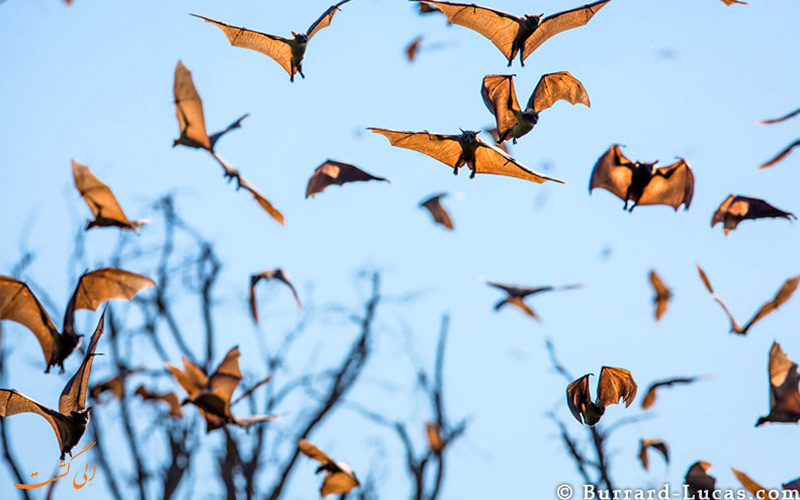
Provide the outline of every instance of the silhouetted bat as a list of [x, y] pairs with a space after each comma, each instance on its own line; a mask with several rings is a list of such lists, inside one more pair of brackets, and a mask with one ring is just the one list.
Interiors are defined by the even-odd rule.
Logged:
[[778, 343], [774, 341], [769, 354], [768, 372], [770, 381], [770, 410], [769, 414], [758, 419], [756, 427], [768, 422], [796, 423], [800, 418], [800, 392], [798, 392], [798, 384], [800, 380], [800, 375], [797, 370], [798, 365], [787, 357]]
[[765, 201], [760, 199], [746, 197], [738, 195], [729, 195], [722, 203], [712, 216], [711, 223], [712, 228], [718, 223], [722, 222], [725, 236], [732, 230], [736, 228], [741, 221], [748, 219], [771, 218], [784, 218], [788, 220], [797, 219], [793, 214], [776, 208]]
[[125, 392], [124, 390], [125, 382], [129, 376], [142, 372], [145, 368], [138, 368], [133, 370], [126, 370], [122, 376], [118, 375], [99, 383], [95, 384], [89, 388], [89, 394], [92, 400], [99, 400], [102, 394], [109, 391], [117, 400], [122, 400]]
[[780, 306], [790, 299], [800, 283], [800, 276], [793, 277], [785, 281], [773, 299], [762, 306], [744, 327], [740, 326], [728, 308], [714, 291], [704, 271], [697, 264], [697, 270], [704, 285], [714, 299], [722, 308], [728, 316], [731, 324], [731, 332], [743, 335], [746, 335], [750, 328], [757, 322], [780, 307]]
[[658, 274], [652, 269], [649, 274], [649, 279], [655, 293], [654, 301], [655, 307], [655, 317], [656, 321], [659, 321], [667, 309], [668, 303], [672, 296], [670, 289], [665, 284]]
[[250, 280], [250, 287], [249, 292], [251, 313], [255, 323], [258, 323], [258, 315], [255, 291], [255, 287], [258, 282], [262, 280], [269, 281], [274, 279], [282, 282], [290, 288], [299, 308], [303, 308], [295, 288], [286, 274], [281, 268], [274, 269], [265, 271], [251, 275]]
[[589, 187], [590, 194], [594, 188], [604, 188], [626, 202], [623, 209], [627, 209], [628, 201], [633, 201], [630, 211], [639, 205], [654, 205], [658, 204], [672, 206], [676, 211], [682, 203], [688, 211], [693, 195], [694, 177], [688, 163], [682, 159], [666, 167], [656, 168], [658, 162], [644, 163], [629, 160], [622, 153], [619, 145], [612, 145], [598, 160], [593, 169]]
[[649, 468], [648, 452], [649, 448], [653, 448], [661, 453], [667, 463], [669, 463], [669, 456], [667, 444], [663, 440], [657, 439], [640, 439], [640, 446], [639, 457], [642, 467], [647, 471]]
[[471, 29], [481, 34], [494, 43], [507, 59], [510, 67], [518, 52], [520, 63], [523, 67], [525, 58], [549, 38], [566, 30], [585, 25], [599, 9], [606, 5], [611, 0], [603, 0], [545, 17], [541, 15], [526, 15], [519, 17], [503, 12], [473, 4], [465, 4], [452, 2], [424, 0], [424, 3], [432, 5], [444, 13], [452, 24], [457, 24]]
[[10, 320], [20, 323], [32, 331], [40, 343], [47, 365], [45, 372], [49, 372], [51, 366], [59, 366], [64, 372], [63, 361], [80, 345], [80, 336], [76, 333], [74, 325], [74, 312], [80, 309], [95, 310], [105, 301], [117, 298], [132, 299], [141, 289], [156, 285], [152, 280], [143, 275], [114, 268], [104, 268], [82, 275], [66, 309], [62, 332], [58, 331], [43, 307], [26, 284], [10, 277], [0, 276], [0, 320]]
[[413, 62], [420, 47], [423, 37], [419, 36], [414, 39], [407, 45], [405, 49], [406, 57], [409, 62]]
[[445, 210], [440, 201], [443, 197], [447, 196], [447, 193], [439, 193], [439, 194], [432, 196], [421, 202], [419, 206], [428, 210], [433, 218], [434, 222], [439, 224], [450, 230], [453, 230], [453, 224], [450, 216], [446, 210]]
[[695, 498], [699, 498], [699, 493], [704, 491], [703, 498], [710, 498], [716, 486], [716, 479], [706, 473], [712, 466], [709, 462], [699, 461], [691, 465], [686, 474], [684, 479], [684, 483], [688, 488], [690, 495]]
[[352, 468], [346, 463], [332, 460], [331, 458], [305, 439], [300, 439], [298, 443], [299, 450], [308, 457], [321, 463], [316, 472], [326, 471], [326, 475], [323, 481], [320, 492], [322, 497], [332, 494], [342, 494], [350, 492], [353, 488], [360, 485]]
[[798, 140], [790, 144], [783, 150], [779, 152], [776, 156], [764, 163], [757, 168], [763, 169], [771, 166], [781, 161], [796, 147], [800, 146], [800, 138]]
[[445, 446], [445, 444], [441, 436], [441, 433], [439, 427], [435, 422], [430, 421], [426, 423], [426, 436], [428, 443], [430, 449], [435, 453], [441, 453]]
[[315, 170], [308, 182], [305, 197], [315, 197], [315, 195], [322, 192], [330, 185], [341, 185], [351, 182], [376, 180], [389, 182], [388, 179], [374, 176], [366, 172], [351, 164], [332, 160], [329, 159], [319, 166]]
[[0, 418], [28, 412], [38, 414], [47, 420], [52, 427], [58, 440], [61, 460], [64, 460], [66, 453], [71, 453], [71, 449], [79, 442], [89, 421], [91, 408], [85, 407], [89, 378], [97, 344], [104, 330], [104, 310], [96, 329], [92, 336], [81, 366], [65, 386], [59, 399], [58, 411], [53, 410], [41, 404], [14, 390], [0, 389]]
[[748, 3], [738, 0], [720, 0], [724, 3], [729, 6], [735, 4], [741, 4], [745, 5]]
[[182, 418], [183, 416], [181, 405], [177, 395], [173, 392], [161, 393], [154, 393], [149, 391], [145, 386], [140, 385], [134, 393], [146, 401], [159, 402], [159, 401], [166, 402], [169, 406], [169, 415], [175, 418]]
[[428, 155], [440, 161], [453, 168], [453, 173], [457, 174], [460, 167], [466, 164], [471, 170], [470, 179], [478, 173], [493, 174], [514, 177], [541, 183], [546, 181], [565, 182], [536, 172], [523, 165], [496, 147], [481, 140], [475, 131], [464, 131], [459, 135], [432, 134], [426, 131], [420, 132], [403, 131], [369, 127], [371, 131], [384, 135], [393, 146], [415, 150]]
[[795, 116], [800, 115], [800, 109], [797, 109], [781, 117], [773, 119], [769, 119], [757, 121], [756, 124], [760, 125], [769, 124], [773, 124], [781, 122], [789, 119]]
[[611, 404], [618, 404], [621, 398], [628, 408], [635, 398], [637, 390], [637, 386], [632, 376], [628, 370], [603, 366], [598, 379], [597, 394], [597, 399], [592, 402], [589, 381], [589, 377], [593, 374], [587, 374], [569, 384], [566, 391], [568, 407], [575, 418], [580, 422], [593, 427], [602, 417], [607, 406]]
[[94, 219], [87, 223], [86, 230], [96, 227], [117, 227], [123, 229], [133, 230], [138, 233], [139, 227], [152, 221], [147, 219], [129, 221], [109, 187], [97, 178], [88, 167], [72, 159], [72, 168], [75, 186], [92, 212]]
[[[743, 487], [750, 492], [757, 498], [768, 498], [767, 495], [768, 490], [759, 484], [755, 482], [752, 478], [743, 472], [731, 467], [732, 471]], [[759, 491], [763, 491], [766, 493], [759, 494]]]
[[544, 292], [559, 290], [565, 290], [581, 288], [583, 285], [579, 284], [563, 286], [524, 287], [503, 284], [487, 281], [488, 285], [501, 289], [507, 293], [507, 297], [497, 303], [494, 308], [497, 311], [507, 304], [514, 306], [518, 308], [534, 319], [539, 320], [538, 316], [534, 312], [524, 301], [528, 296]]
[[642, 409], [647, 410], [652, 407], [656, 399], [658, 389], [662, 387], [670, 387], [676, 384], [687, 384], [692, 383], [700, 379], [700, 377], [680, 377], [678, 378], [674, 378], [653, 382], [648, 388], [642, 402]]
[[190, 14], [208, 22], [220, 28], [233, 46], [245, 48], [261, 52], [279, 63], [290, 75], [290, 81], [294, 82], [294, 74], [298, 73], [304, 78], [302, 63], [307, 44], [314, 35], [322, 29], [329, 26], [339, 7], [350, 0], [343, 0], [328, 8], [309, 28], [306, 33], [298, 33], [292, 32], [293, 38], [284, 38], [251, 30], [241, 27], [231, 25], [195, 14]]
[[513, 75], [489, 75], [484, 77], [481, 92], [485, 105], [496, 118], [497, 127], [500, 143], [511, 138], [515, 144], [517, 139], [528, 133], [537, 124], [540, 112], [550, 107], [559, 100], [565, 100], [573, 104], [581, 103], [590, 107], [590, 102], [584, 86], [567, 71], [542, 75], [535, 89], [531, 95], [524, 111], [520, 107], [515, 92], [513, 81]]

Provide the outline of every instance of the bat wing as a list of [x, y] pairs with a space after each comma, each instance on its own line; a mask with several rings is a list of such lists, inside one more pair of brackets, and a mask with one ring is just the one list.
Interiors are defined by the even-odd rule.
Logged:
[[645, 410], [649, 409], [654, 403], [656, 399], [658, 389], [662, 387], [669, 387], [676, 384], [686, 384], [695, 382], [700, 377], [678, 377], [659, 381], [652, 383], [649, 387], [642, 402], [642, 409]]
[[549, 38], [561, 32], [587, 24], [592, 17], [604, 6], [611, 0], [602, 0], [587, 5], [566, 11], [561, 12], [545, 17], [537, 28], [530, 37], [526, 40], [522, 50], [522, 56], [523, 60]]
[[799, 276], [786, 280], [773, 299], [761, 306], [755, 315], [743, 328], [743, 333], [746, 333], [751, 326], [761, 319], [774, 311], [791, 298], [800, 283], [800, 276]]
[[267, 280], [277, 279], [285, 284], [290, 288], [299, 308], [303, 308], [295, 288], [289, 279], [286, 273], [281, 269], [272, 269], [251, 275], [250, 288], [250, 302], [251, 312], [255, 323], [258, 323], [257, 302], [256, 300], [255, 289], [256, 284], [262, 279]]
[[72, 162], [72, 169], [75, 186], [89, 207], [95, 218], [102, 218], [116, 221], [125, 226], [132, 226], [109, 187], [97, 178], [91, 171], [88, 166], [82, 164], [73, 159]]
[[780, 412], [791, 413], [796, 415], [800, 415], [800, 392], [798, 392], [798, 383], [800, 383], [800, 375], [797, 370], [798, 365], [789, 358], [783, 351], [778, 343], [774, 342], [769, 354], [770, 400], [770, 405], [771, 413]]
[[442, 225], [449, 230], [453, 230], [453, 224], [450, 216], [446, 210], [445, 210], [440, 201], [442, 197], [446, 196], [446, 193], [441, 193], [427, 199], [420, 203], [420, 207], [424, 207], [429, 211], [435, 222]]
[[26, 284], [10, 277], [0, 276], [0, 320], [11, 320], [23, 325], [33, 332], [40, 344], [46, 361], [49, 367], [53, 360], [60, 335], [41, 304]]
[[441, 436], [440, 430], [437, 424], [433, 422], [426, 422], [426, 436], [428, 443], [430, 449], [435, 452], [441, 452], [444, 448], [445, 444]]
[[403, 131], [370, 127], [368, 129], [374, 132], [385, 136], [393, 146], [414, 150], [426, 154], [452, 167], [455, 167], [462, 155], [462, 149], [457, 136], [453, 135], [433, 134], [426, 132], [421, 132]]
[[[350, 492], [354, 487], [359, 486], [359, 482], [351, 470], [347, 472], [343, 470], [336, 471], [328, 471], [323, 481], [320, 493], [322, 497], [332, 494], [344, 494]], [[341, 464], [339, 461], [337, 464]]]
[[800, 146], [800, 140], [797, 140], [788, 146], [774, 157], [758, 167], [759, 169], [763, 169], [771, 166], [781, 161], [796, 147]]
[[63, 450], [64, 445], [69, 439], [70, 429], [74, 424], [62, 415], [49, 408], [14, 390], [0, 389], [0, 417], [8, 417], [22, 413], [34, 413], [39, 415], [46, 419], [53, 429], [58, 440], [59, 444], [59, 450]]
[[192, 80], [191, 73], [179, 59], [176, 67], [173, 90], [176, 109], [176, 117], [179, 123], [180, 137], [175, 143], [183, 143], [184, 140], [188, 141], [186, 145], [211, 149], [211, 145], [206, 130], [202, 102]]
[[550, 107], [559, 100], [565, 100], [573, 104], [581, 103], [590, 108], [590, 101], [587, 93], [581, 82], [574, 77], [568, 72], [564, 71], [543, 75], [539, 81], [527, 104], [527, 108], [533, 108], [537, 113]]
[[637, 386], [628, 370], [617, 368], [607, 367], [603, 367], [600, 373], [598, 385], [597, 403], [604, 407], [613, 404], [618, 404], [621, 398], [625, 403], [628, 408], [633, 401], [637, 392]]
[[305, 439], [300, 439], [298, 443], [298, 447], [301, 452], [310, 458], [319, 462], [324, 466], [333, 462], [331, 458]]
[[329, 185], [342, 185], [349, 182], [368, 181], [372, 180], [387, 181], [387, 179], [374, 176], [366, 172], [351, 164], [332, 160], [329, 159], [321, 165], [315, 169], [314, 173], [309, 180], [306, 192], [306, 198], [313, 197], [318, 193], [323, 192]]
[[538, 183], [542, 183], [548, 181], [552, 181], [563, 184], [564, 181], [537, 172], [522, 164], [498, 148], [481, 140], [480, 138], [475, 138], [478, 142], [478, 146], [475, 151], [475, 170], [477, 173], [501, 175], [523, 179]]
[[224, 129], [209, 136], [210, 149], [213, 150], [217, 141], [224, 135], [232, 130], [236, 129], [241, 128], [241, 122], [250, 115], [246, 113], [228, 126]]
[[573, 415], [579, 423], [584, 423], [584, 419], [582, 416], [585, 410], [586, 406], [590, 404], [591, 400], [591, 395], [589, 383], [589, 378], [592, 374], [587, 374], [569, 384], [566, 391], [568, 407]]
[[409, 62], [413, 62], [419, 49], [420, 45], [422, 41], [422, 36], [418, 36], [407, 45], [405, 49], [406, 57]]
[[695, 497], [699, 491], [705, 491], [710, 492], [715, 489], [716, 483], [716, 479], [706, 473], [712, 467], [710, 463], [702, 461], [697, 461], [688, 470], [684, 479], [684, 483], [689, 487], [689, 492]]
[[486, 75], [483, 80], [481, 92], [484, 103], [491, 113], [495, 116], [498, 134], [500, 138], [506, 138], [512, 129], [518, 122], [515, 112], [521, 113], [520, 107], [517, 99], [513, 82], [513, 75]]
[[[768, 490], [759, 484], [755, 482], [752, 478], [743, 472], [731, 467], [732, 471], [740, 483], [745, 489], [753, 494], [757, 498], [766, 498]], [[765, 492], [762, 494], [758, 493], [761, 491]]]
[[590, 181], [589, 189], [590, 193], [594, 188], [602, 188], [607, 190], [614, 194], [624, 201], [630, 197], [628, 191], [631, 185], [633, 174], [633, 163], [624, 156], [621, 151], [619, 145], [612, 145], [598, 160], [593, 169]]
[[167, 403], [170, 407], [169, 414], [173, 417], [178, 418], [182, 418], [183, 414], [179, 400], [175, 393], [171, 392], [160, 394], [151, 392], [143, 385], [138, 387], [135, 393], [141, 397], [144, 401], [162, 401]]
[[220, 396], [229, 408], [232, 395], [242, 378], [239, 363], [240, 352], [238, 347], [233, 347], [227, 354], [214, 373], [208, 378], [208, 387], [213, 394]]
[[[205, 384], [200, 385], [195, 382], [189, 375], [170, 363], [166, 362], [164, 363], [169, 372], [184, 390], [190, 399], [197, 395]], [[184, 359], [184, 362], [189, 361]]]
[[800, 108], [791, 112], [784, 116], [774, 119], [770, 119], [758, 121], [757, 120], [756, 124], [761, 125], [778, 123], [791, 118], [795, 116], [800, 115]]
[[792, 213], [781, 210], [775, 207], [763, 200], [755, 198], [749, 198], [741, 196], [736, 196], [731, 206], [731, 211], [737, 212], [737, 202], [741, 201], [745, 202], [745, 206], [746, 212], [743, 216], [744, 219], [773, 218], [782, 218], [789, 219], [796, 218]]
[[660, 320], [663, 315], [666, 311], [671, 296], [671, 292], [657, 273], [652, 269], [649, 274], [649, 279], [656, 294], [655, 301], [656, 309], [655, 313], [656, 321]]
[[682, 203], [688, 210], [693, 196], [694, 176], [686, 160], [681, 159], [675, 163], [666, 167], [656, 169], [652, 178], [645, 188], [637, 204], [642, 205], [651, 205], [660, 204], [672, 206], [676, 211]]
[[78, 370], [66, 384], [61, 394], [59, 401], [59, 412], [64, 415], [69, 415], [73, 412], [78, 412], [86, 408], [86, 395], [89, 383], [90, 374], [97, 345], [104, 331], [104, 325], [105, 311], [104, 311], [92, 336], [83, 360]]
[[731, 330], [738, 333], [742, 331], [741, 327], [735, 319], [732, 313], [720, 298], [713, 290], [705, 272], [697, 264], [697, 269], [701, 279], [706, 289], [707, 289], [714, 299], [722, 308], [728, 317], [731, 325]]
[[661, 453], [667, 463], [669, 463], [669, 457], [667, 445], [664, 441], [656, 439], [640, 439], [640, 451], [639, 456], [642, 467], [646, 470], [648, 470], [649, 463], [648, 456], [648, 449], [653, 448]]
[[339, 7], [345, 3], [346, 3], [350, 0], [343, 0], [328, 8], [308, 29], [307, 34], [309, 40], [320, 30], [329, 26], [336, 12], [340, 10]]
[[240, 175], [238, 175], [237, 178], [239, 187], [243, 188], [250, 192], [254, 198], [261, 207], [264, 210], [275, 220], [282, 225], [286, 224], [283, 214], [268, 201], [256, 188]]

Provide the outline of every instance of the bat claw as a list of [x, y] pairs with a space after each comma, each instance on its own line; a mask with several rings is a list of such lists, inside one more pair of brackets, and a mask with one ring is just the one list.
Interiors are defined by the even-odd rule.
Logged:
[[458, 173], [458, 167], [454, 167], [453, 172], [454, 175], [457, 175]]
[[470, 179], [474, 179], [475, 176], [477, 172], [473, 169], [471, 172], [470, 176], [469, 177]]

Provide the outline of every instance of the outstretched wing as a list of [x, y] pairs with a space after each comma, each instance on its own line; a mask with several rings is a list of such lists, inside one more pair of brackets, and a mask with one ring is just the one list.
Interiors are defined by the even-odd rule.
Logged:
[[800, 375], [797, 370], [798, 365], [794, 362], [786, 355], [777, 342], [774, 342], [770, 351], [768, 368], [770, 380], [770, 413], [781, 412], [800, 414], [800, 392], [798, 392], [798, 383], [800, 383]]
[[239, 366], [240, 352], [237, 345], [229, 351], [214, 373], [208, 378], [208, 387], [212, 393], [219, 396], [224, 401], [225, 406], [229, 408], [233, 392], [241, 381], [242, 375]]
[[597, 402], [604, 407], [613, 404], [618, 404], [621, 398], [625, 403], [627, 408], [633, 401], [637, 392], [637, 386], [628, 370], [619, 368], [603, 367], [599, 376]]
[[637, 205], [652, 205], [659, 204], [672, 206], [676, 211], [682, 203], [688, 211], [693, 195], [694, 179], [689, 163], [682, 159], [671, 165], [656, 169], [650, 182], [646, 185]]
[[241, 122], [250, 115], [246, 113], [228, 126], [224, 129], [209, 136], [210, 149], [213, 150], [217, 141], [224, 135], [234, 129], [241, 128]]
[[778, 123], [791, 118], [795, 116], [800, 115], [800, 108], [791, 112], [784, 116], [774, 119], [769, 119], [757, 121], [756, 124], [761, 125]]
[[514, 112], [521, 113], [514, 87], [513, 80], [513, 75], [486, 75], [483, 80], [481, 92], [484, 103], [489, 110], [496, 118], [496, 124], [499, 137], [506, 137], [509, 132], [517, 123], [517, 118]]
[[561, 32], [587, 24], [594, 15], [611, 0], [602, 0], [587, 5], [566, 11], [561, 12], [545, 17], [530, 37], [528, 37], [522, 49], [522, 56], [523, 60], [549, 38]]
[[[768, 490], [764, 487], [757, 483], [749, 476], [743, 472], [731, 467], [732, 471], [743, 487], [750, 492], [757, 498], [766, 498], [767, 496]], [[765, 494], [759, 494], [762, 490]]]
[[540, 79], [527, 104], [527, 108], [531, 108], [537, 112], [539, 112], [550, 107], [558, 100], [565, 100], [574, 105], [580, 103], [590, 107], [590, 103], [588, 95], [581, 82], [571, 75], [569, 72], [564, 71], [543, 75]]
[[573, 415], [579, 423], [584, 423], [582, 416], [584, 409], [591, 401], [591, 396], [589, 382], [589, 378], [592, 374], [587, 374], [569, 384], [566, 391], [568, 407]]
[[491, 174], [508, 176], [527, 180], [538, 183], [542, 183], [546, 181], [553, 181], [559, 183], [564, 183], [564, 181], [539, 173], [523, 165], [506, 153], [495, 146], [485, 142], [477, 137], [478, 146], [475, 151], [475, 164], [477, 173]]
[[65, 415], [69, 415], [73, 412], [77, 412], [85, 409], [86, 395], [89, 384], [90, 374], [96, 348], [100, 338], [104, 331], [104, 325], [105, 311], [104, 311], [92, 336], [82, 363], [77, 371], [64, 387], [59, 400], [59, 412]]
[[298, 447], [301, 452], [310, 458], [319, 462], [324, 466], [333, 462], [331, 458], [305, 439], [300, 439], [298, 443]]
[[797, 140], [788, 146], [774, 157], [757, 168], [763, 169], [771, 166], [781, 161], [796, 147], [800, 146], [800, 140]]
[[440, 201], [442, 197], [446, 196], [446, 193], [440, 193], [429, 198], [420, 203], [419, 207], [424, 207], [429, 211], [435, 222], [442, 225], [449, 230], [453, 230], [453, 224], [450, 216], [446, 210], [445, 210]]
[[307, 31], [307, 36], [309, 40], [320, 30], [329, 26], [334, 16], [339, 9], [340, 6], [349, 1], [350, 0], [343, 0], [330, 7], [311, 25]]
[[40, 344], [48, 366], [50, 366], [58, 341], [59, 333], [43, 307], [26, 284], [10, 277], [0, 276], [0, 320], [11, 320], [23, 325], [33, 332]]
[[59, 451], [62, 451], [64, 444], [67, 440], [70, 432], [69, 428], [73, 424], [62, 415], [51, 409], [14, 390], [0, 389], [0, 417], [9, 417], [17, 414], [30, 412], [37, 414], [46, 419], [53, 429], [59, 442]]
[[251, 275], [250, 280], [250, 289], [249, 293], [251, 313], [255, 323], [258, 323], [257, 302], [256, 300], [255, 289], [256, 284], [263, 279], [268, 281], [274, 279], [282, 282], [289, 287], [296, 301], [299, 308], [303, 308], [295, 288], [286, 274], [281, 268], [274, 269], [265, 271]]
[[150, 392], [145, 386], [140, 385], [135, 392], [135, 394], [140, 396], [144, 401], [161, 401], [166, 402], [169, 406], [169, 414], [175, 418], [182, 418], [183, 414], [179, 400], [177, 396], [174, 392], [160, 393], [156, 393]]
[[242, 176], [238, 174], [237, 178], [238, 186], [250, 192], [251, 194], [261, 207], [264, 210], [275, 220], [280, 224], [284, 226], [285, 222], [283, 214], [270, 203], [259, 191]]
[[309, 180], [306, 192], [306, 198], [313, 197], [318, 193], [323, 192], [329, 185], [342, 185], [349, 182], [365, 181], [376, 180], [389, 182], [384, 178], [374, 176], [351, 164], [332, 160], [329, 159], [321, 165], [315, 169], [314, 173]]
[[722, 308], [729, 318], [731, 326], [731, 331], [738, 333], [742, 332], [742, 328], [735, 319], [731, 312], [721, 299], [714, 291], [703, 269], [698, 265], [696, 265], [700, 277], [706, 289], [707, 289], [714, 299]]
[[132, 226], [109, 187], [95, 176], [88, 167], [72, 159], [72, 169], [75, 186], [89, 207], [95, 218], [99, 218], [110, 219], [118, 222], [123, 225]]
[[647, 471], [649, 466], [648, 453], [649, 448], [653, 448], [661, 453], [667, 463], [669, 463], [669, 456], [667, 444], [663, 440], [657, 439], [640, 439], [640, 452], [639, 457], [643, 468]]
[[175, 141], [191, 147], [198, 147], [207, 149], [211, 148], [205, 125], [202, 101], [193, 83], [191, 73], [179, 59], [176, 66], [173, 91], [176, 110], [176, 117], [179, 124], [180, 138]]
[[662, 387], [669, 387], [676, 384], [685, 384], [692, 383], [698, 380], [701, 377], [677, 377], [674, 378], [658, 381], [651, 384], [647, 390], [642, 402], [642, 409], [646, 410], [652, 407], [656, 399], [658, 389]]
[[800, 276], [796, 276], [785, 281], [782, 286], [772, 300], [761, 306], [761, 307], [754, 316], [744, 327], [742, 333], [746, 334], [750, 327], [761, 319], [774, 311], [791, 298], [800, 283]]
[[430, 156], [454, 168], [463, 154], [457, 135], [432, 134], [425, 131], [421, 132], [403, 131], [371, 127], [368, 127], [368, 130], [384, 135], [390, 142], [394, 146], [418, 151]]
[[594, 166], [590, 180], [589, 189], [590, 193], [594, 188], [604, 188], [623, 200], [628, 200], [628, 191], [631, 185], [633, 173], [634, 164], [623, 155], [619, 145], [615, 144], [610, 147], [598, 160]]

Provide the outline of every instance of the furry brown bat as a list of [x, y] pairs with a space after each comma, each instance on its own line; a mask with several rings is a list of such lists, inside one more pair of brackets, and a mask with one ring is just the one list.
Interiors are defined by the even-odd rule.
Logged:
[[694, 177], [688, 163], [682, 159], [666, 167], [656, 168], [658, 162], [644, 163], [627, 159], [621, 152], [619, 145], [612, 145], [598, 160], [593, 169], [589, 187], [590, 194], [594, 188], [604, 188], [626, 202], [623, 209], [627, 209], [629, 200], [633, 202], [630, 211], [639, 205], [654, 205], [658, 204], [671, 206], [677, 211], [682, 203], [688, 211], [693, 195]]
[[590, 103], [586, 90], [581, 83], [568, 72], [559, 72], [543, 75], [540, 79], [535, 89], [531, 95], [524, 111], [520, 108], [516, 95], [513, 82], [513, 75], [488, 75], [484, 77], [481, 92], [485, 104], [491, 113], [495, 116], [500, 143], [511, 138], [513, 143], [533, 129], [538, 122], [540, 112], [550, 107], [559, 100], [565, 100], [573, 104], [581, 103], [589, 107]]
[[343, 0], [329, 8], [313, 23], [305, 33], [298, 33], [292, 32], [293, 38], [284, 38], [251, 30], [241, 27], [231, 25], [195, 14], [190, 14], [208, 22], [220, 28], [233, 46], [245, 48], [261, 52], [274, 60], [290, 74], [290, 81], [294, 82], [294, 76], [297, 72], [305, 79], [302, 68], [303, 57], [308, 43], [312, 37], [322, 29], [329, 26], [339, 7], [350, 0]]
[[776, 208], [765, 201], [760, 199], [747, 197], [738, 195], [729, 195], [721, 204], [712, 216], [711, 223], [712, 228], [718, 223], [723, 223], [723, 231], [726, 236], [732, 230], [736, 228], [741, 221], [749, 219], [770, 218], [783, 218], [789, 220], [796, 219], [794, 214]]
[[141, 397], [145, 401], [150, 401], [155, 402], [162, 401], [168, 404], [169, 408], [169, 415], [175, 418], [182, 418], [183, 414], [180, 402], [177, 395], [173, 392], [161, 393], [154, 393], [149, 391], [145, 386], [141, 385], [136, 389], [135, 394]]
[[139, 227], [152, 221], [148, 219], [129, 220], [126, 216], [110, 188], [96, 177], [87, 166], [72, 159], [72, 169], [75, 186], [93, 214], [94, 219], [87, 223], [86, 230], [96, 227], [116, 227], [128, 230], [132, 230], [138, 233]]
[[258, 324], [258, 314], [256, 297], [255, 292], [255, 287], [258, 282], [262, 280], [269, 281], [274, 279], [282, 282], [290, 288], [299, 308], [303, 308], [298, 295], [293, 285], [284, 271], [280, 268], [276, 268], [251, 275], [250, 279], [249, 298], [251, 312], [254, 322]]
[[467, 4], [443, 1], [424, 0], [425, 4], [431, 5], [443, 12], [450, 22], [472, 29], [492, 41], [508, 60], [508, 66], [511, 66], [513, 60], [519, 52], [520, 65], [524, 66], [524, 60], [547, 39], [561, 32], [587, 24], [594, 14], [611, 0], [602, 0], [580, 7], [547, 16], [541, 15], [526, 15], [519, 17], [507, 13], [473, 4]]
[[661, 453], [667, 463], [669, 463], [669, 456], [667, 444], [663, 440], [657, 439], [640, 439], [640, 445], [639, 458], [642, 466], [645, 470], [649, 470], [648, 450], [651, 448], [655, 449]]
[[529, 316], [538, 321], [540, 320], [535, 313], [524, 301], [528, 296], [544, 292], [559, 290], [567, 290], [580, 288], [584, 285], [579, 284], [562, 286], [526, 287], [522, 287], [497, 283], [495, 282], [487, 281], [487, 284], [494, 287], [502, 290], [507, 293], [507, 297], [498, 302], [494, 308], [497, 311], [507, 304], [517, 307]]
[[709, 463], [704, 461], [698, 461], [691, 465], [686, 474], [684, 479], [684, 483], [688, 488], [690, 495], [694, 498], [698, 498], [699, 492], [705, 492], [702, 498], [710, 498], [716, 486], [716, 479], [706, 473], [713, 466]]
[[647, 410], [651, 408], [655, 402], [658, 389], [662, 387], [671, 387], [677, 384], [687, 384], [692, 383], [700, 379], [700, 377], [681, 377], [679, 378], [672, 378], [653, 382], [648, 388], [642, 401], [642, 409]]
[[439, 427], [435, 422], [430, 421], [426, 423], [426, 436], [430, 450], [436, 453], [441, 453], [445, 446], [445, 442], [443, 441]]
[[575, 418], [580, 422], [593, 427], [602, 417], [607, 406], [611, 404], [618, 404], [621, 398], [628, 408], [635, 398], [637, 390], [637, 386], [632, 376], [628, 370], [603, 366], [598, 379], [597, 394], [597, 399], [592, 402], [589, 381], [589, 377], [593, 374], [587, 374], [569, 384], [566, 391], [568, 407]]
[[667, 309], [668, 303], [672, 296], [670, 289], [665, 284], [658, 274], [653, 269], [649, 273], [649, 279], [655, 293], [654, 301], [655, 307], [655, 317], [656, 321], [659, 321]]
[[800, 375], [797, 370], [798, 365], [787, 357], [778, 343], [774, 341], [769, 354], [768, 373], [770, 380], [770, 410], [769, 414], [758, 419], [756, 427], [768, 422], [797, 423], [800, 418], [800, 392], [798, 392], [798, 384], [800, 380]]
[[445, 210], [440, 201], [443, 197], [447, 196], [447, 193], [439, 193], [439, 194], [432, 196], [421, 202], [419, 206], [428, 210], [433, 218], [434, 222], [439, 224], [450, 230], [454, 229], [451, 218], [447, 211]]
[[329, 159], [319, 166], [315, 170], [308, 182], [305, 198], [315, 197], [315, 195], [322, 192], [330, 185], [341, 185], [351, 182], [376, 180], [389, 182], [388, 179], [374, 176], [366, 172], [351, 164], [332, 160]]
[[335, 461], [312, 444], [304, 439], [300, 439], [298, 443], [299, 450], [308, 457], [321, 463], [316, 472], [327, 471], [321, 487], [320, 493], [322, 497], [332, 494], [343, 494], [347, 493], [360, 484], [352, 468], [347, 463]]

